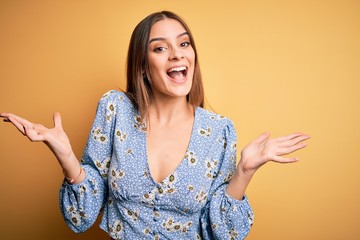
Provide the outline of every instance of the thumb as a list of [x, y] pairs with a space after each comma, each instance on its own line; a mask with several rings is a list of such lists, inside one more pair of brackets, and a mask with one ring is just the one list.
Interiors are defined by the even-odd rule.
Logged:
[[63, 129], [62, 125], [62, 121], [61, 116], [59, 112], [55, 112], [53, 115], [53, 119], [55, 127], [56, 128]]
[[269, 132], [265, 132], [263, 133], [258, 137], [254, 140], [254, 142], [259, 143], [261, 143], [270, 137], [270, 133]]

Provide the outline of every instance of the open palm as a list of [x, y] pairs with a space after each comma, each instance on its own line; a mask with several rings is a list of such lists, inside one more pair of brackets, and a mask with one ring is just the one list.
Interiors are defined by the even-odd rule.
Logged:
[[306, 147], [306, 143], [303, 141], [309, 138], [309, 136], [302, 133], [296, 133], [281, 137], [277, 138], [270, 138], [270, 133], [264, 133], [257, 138], [246, 146], [244, 148], [241, 152], [241, 159], [238, 167], [238, 171], [247, 174], [253, 174], [259, 168], [268, 161], [272, 161], [280, 163], [289, 163], [298, 161], [298, 158], [292, 157], [284, 157], [284, 155], [294, 152], [302, 148]]
[[22, 134], [28, 137], [30, 141], [35, 142], [44, 142], [50, 149], [55, 155], [60, 162], [64, 159], [68, 159], [68, 157], [72, 155], [72, 151], [69, 139], [63, 129], [62, 124], [60, 113], [54, 113], [53, 117], [54, 123], [54, 128], [47, 128], [40, 124], [36, 124], [29, 121], [14, 114], [8, 113], [1, 113], [0, 115], [4, 120], [5, 122], [9, 122], [13, 124]]

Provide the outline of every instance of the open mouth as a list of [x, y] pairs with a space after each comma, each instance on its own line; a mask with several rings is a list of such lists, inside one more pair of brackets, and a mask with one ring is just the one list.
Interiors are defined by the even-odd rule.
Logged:
[[179, 66], [181, 67], [174, 67], [170, 69], [167, 71], [167, 75], [171, 78], [177, 81], [179, 81], [184, 80], [187, 74], [187, 67], [183, 66]]

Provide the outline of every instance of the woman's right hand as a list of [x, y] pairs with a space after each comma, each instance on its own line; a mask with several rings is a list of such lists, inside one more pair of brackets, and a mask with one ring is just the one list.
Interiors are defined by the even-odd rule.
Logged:
[[9, 122], [13, 124], [23, 135], [28, 137], [30, 141], [35, 142], [44, 142], [54, 154], [59, 162], [66, 176], [76, 176], [79, 171], [79, 163], [75, 156], [70, 143], [69, 139], [67, 135], [63, 129], [62, 124], [60, 113], [53, 113], [54, 128], [47, 128], [40, 124], [36, 124], [29, 121], [14, 114], [10, 113], [0, 113], [0, 117], [2, 117], [4, 122]]

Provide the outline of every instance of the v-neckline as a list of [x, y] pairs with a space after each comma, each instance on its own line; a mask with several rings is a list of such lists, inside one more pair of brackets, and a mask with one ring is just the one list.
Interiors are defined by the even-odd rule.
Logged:
[[197, 114], [199, 107], [195, 107], [194, 116], [194, 120], [192, 126], [192, 128], [189, 141], [185, 153], [184, 151], [183, 156], [181, 160], [175, 168], [164, 178], [161, 181], [157, 182], [154, 178], [150, 169], [147, 147], [147, 134], [145, 130], [143, 133], [143, 142], [144, 146], [143, 148], [145, 152], [146, 169], [148, 173], [151, 180], [157, 185], [162, 184], [166, 179], [177, 171], [181, 166], [185, 160], [186, 153], [188, 152], [190, 147], [192, 144], [194, 138], [195, 130], [197, 122], [197, 118], [198, 112]]

